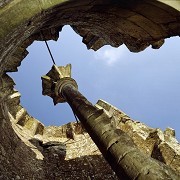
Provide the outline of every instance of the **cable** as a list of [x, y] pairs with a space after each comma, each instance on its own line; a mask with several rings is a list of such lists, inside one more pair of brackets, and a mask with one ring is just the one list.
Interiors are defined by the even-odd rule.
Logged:
[[53, 64], [56, 64], [52, 54], [50, 49], [46, 40], [45, 39], [45, 43], [46, 45], [48, 50], [52, 60]]
[[75, 118], [76, 122], [79, 123], [79, 119], [78, 118], [74, 112], [72, 108], [71, 108]]
[[[80, 122], [81, 126], [82, 126], [82, 125], [77, 116], [73, 110], [72, 108], [71, 108], [75, 118], [78, 125]], [[83, 131], [82, 132], [82, 133], [84, 136], [85, 137], [86, 137]]]
[[[46, 40], [45, 39], [43, 32], [41, 31], [42, 38], [44, 39], [46, 46], [51, 57], [53, 64], [56, 64], [52, 54], [49, 46]], [[72, 110], [76, 121], [77, 123], [81, 122], [78, 120], [78, 118], [74, 112], [72, 108]]]
[[41, 30], [41, 34], [45, 42], [47, 48], [52, 60], [53, 64], [56, 64], [50, 49], [48, 44], [46, 40], [45, 39], [43, 32]]

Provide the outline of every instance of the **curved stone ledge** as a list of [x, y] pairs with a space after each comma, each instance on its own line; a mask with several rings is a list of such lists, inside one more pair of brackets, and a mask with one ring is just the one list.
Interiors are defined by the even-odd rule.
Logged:
[[[1, 173], [3, 172], [1, 176], [5, 179], [19, 177], [23, 179], [23, 177], [31, 179], [43, 179], [64, 178], [71, 179], [75, 176], [82, 179], [91, 179], [94, 177], [108, 179], [118, 179], [114, 173], [101, 155], [101, 154], [89, 136], [81, 126], [80, 124], [72, 123], [58, 127], [54, 127], [52, 126], [46, 127], [36, 119], [30, 116], [24, 108], [20, 104], [20, 93], [13, 89], [12, 83], [14, 84], [11, 78], [5, 75], [2, 79], [3, 83], [5, 77], [6, 81], [6, 91], [1, 96], [1, 104], [0, 123], [7, 125], [0, 126], [1, 132], [0, 141], [5, 143], [0, 145], [0, 157], [3, 167], [0, 166]], [[18, 157], [22, 157], [21, 161], [22, 165], [16, 162]], [[12, 152], [5, 152], [7, 148], [11, 148]], [[13, 166], [13, 162], [18, 164], [18, 168]], [[2, 133], [8, 133], [9, 138]], [[28, 167], [24, 166], [24, 162], [28, 164]], [[4, 159], [11, 163], [10, 164], [2, 160]], [[9, 164], [7, 170], [5, 167]], [[9, 143], [13, 145], [8, 146]]]
[[[22, 60], [27, 54], [26, 48], [35, 40], [52, 39], [57, 40], [59, 31], [61, 31], [62, 27], [67, 24], [71, 25], [76, 32], [83, 37], [83, 41], [87, 46], [89, 48], [96, 50], [106, 44], [117, 47], [124, 43], [129, 49], [130, 51], [137, 52], [141, 51], [150, 45], [154, 48], [158, 48], [162, 46], [164, 39], [172, 36], [176, 36], [180, 35], [180, 12], [178, 11], [180, 4], [177, 3], [177, 8], [175, 9], [168, 5], [169, 1], [163, 3], [155, 0], [149, 1], [145, 0], [136, 2], [132, 0], [126, 1], [123, 0], [119, 1], [112, 1], [108, 0], [104, 2], [100, 1], [60, 1], [40, 1], [34, 0], [28, 1], [28, 5], [24, 0], [19, 1], [13, 0], [4, 7], [0, 9], [0, 22], [1, 26], [0, 33], [0, 72], [14, 71], [12, 64], [17, 67], [20, 58]], [[44, 38], [42, 35], [43, 32]]]

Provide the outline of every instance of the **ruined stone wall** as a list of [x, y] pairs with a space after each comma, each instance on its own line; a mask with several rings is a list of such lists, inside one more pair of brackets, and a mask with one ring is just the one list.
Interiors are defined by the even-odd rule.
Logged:
[[170, 128], [165, 128], [167, 129], [163, 132], [161, 129], [157, 128], [151, 128], [141, 122], [132, 120], [130, 117], [123, 112], [118, 109], [110, 104], [102, 100], [99, 100], [96, 105], [99, 109], [103, 108], [118, 128], [122, 130], [128, 134], [134, 141], [138, 148], [150, 156], [170, 166], [170, 167], [178, 172], [180, 172], [180, 145], [178, 141], [176, 140], [175, 136], [175, 132], [174, 130]]
[[[124, 43], [131, 51], [136, 52], [143, 50], [150, 45], [154, 48], [159, 48], [163, 43], [165, 38], [180, 35], [180, 3], [170, 1], [126, 0], [112, 1], [108, 0], [102, 1], [87, 1], [37, 0], [28, 0], [28, 2], [23, 0], [4, 0], [0, 2], [0, 110], [0, 179], [88, 179], [118, 179], [114, 173], [101, 155], [99, 151], [89, 136], [79, 124], [72, 123], [59, 127], [44, 127], [44, 125], [29, 115], [27, 111], [20, 105], [20, 93], [14, 90], [14, 81], [5, 73], [16, 71], [22, 60], [28, 53], [26, 49], [34, 40], [52, 39], [57, 40], [59, 31], [61, 31], [63, 25], [70, 24], [75, 31], [83, 37], [83, 42], [90, 48], [96, 50], [106, 44], [117, 47]], [[174, 131], [169, 128], [164, 133], [159, 129], [153, 129], [148, 127], [141, 123], [133, 121], [125, 114], [111, 105], [103, 101], [99, 101], [96, 106], [104, 109], [111, 119], [112, 123], [130, 135], [139, 148], [150, 156], [168, 165], [179, 174], [180, 160], [179, 145], [174, 136]]]
[[1, 103], [0, 124], [1, 122], [0, 131], [0, 159], [1, 163], [0, 168], [0, 179], [50, 179], [48, 180], [57, 179], [107, 179], [117, 179], [115, 174], [108, 165], [95, 145], [89, 136], [81, 126], [80, 124], [74, 123], [70, 123], [66, 125], [58, 127], [44, 127], [44, 125], [29, 115], [25, 109], [20, 104], [20, 94], [13, 89], [13, 80], [6, 75], [1, 81], [5, 89], [5, 93], [1, 88]]
[[[12, 85], [13, 81], [8, 78], [8, 80], [6, 75], [5, 79], [0, 78], [1, 87], [0, 90], [0, 98], [1, 96], [0, 105], [0, 159], [0, 179], [4, 180], [13, 178], [16, 179], [39, 179], [43, 178], [43, 172], [41, 168], [40, 169], [41, 165], [42, 162], [37, 160], [35, 154], [30, 148], [29, 149], [25, 143], [27, 141], [22, 141], [22, 139], [18, 137], [16, 133], [13, 128], [13, 124], [11, 122], [11, 118], [6, 103], [10, 104], [9, 108], [12, 108], [12, 114], [17, 114], [17, 109], [16, 109], [19, 104], [19, 99], [17, 99], [17, 95], [15, 93], [12, 88], [14, 87]], [[2, 84], [3, 86], [4, 89], [2, 89]], [[2, 80], [6, 80], [5, 82]], [[26, 137], [23, 138], [26, 139]]]
[[[118, 179], [102, 156], [98, 149], [81, 125], [76, 123], [69, 123], [60, 127], [52, 126], [46, 127], [37, 120], [30, 116], [24, 108], [20, 104], [20, 95], [17, 91], [13, 90], [13, 82], [7, 75], [1, 81], [6, 89], [3, 100], [1, 98], [0, 130], [1, 134], [0, 139], [0, 158], [1, 162], [0, 171], [0, 179], [64, 179]], [[174, 130], [168, 128], [163, 132], [159, 129], [154, 129], [147, 126], [142, 123], [133, 120], [124, 113], [113, 106], [102, 100], [99, 100], [96, 107], [105, 111], [109, 117], [109, 120], [117, 127], [130, 135], [140, 150], [152, 157], [168, 165], [178, 173], [180, 173], [180, 146], [174, 135]]]
[[154, 48], [158, 48], [162, 46], [165, 38], [180, 35], [180, 15], [179, 11], [180, 7], [180, 2], [172, 3], [172, 7], [165, 4], [171, 3], [171, 1], [165, 1], [163, 2], [155, 0], [147, 1], [149, 0], [123, 0], [115, 1], [107, 0], [103, 1], [99, 0], [95, 1], [91, 0], [84, 1], [76, 0], [77, 1], [69, 0], [29, 0], [28, 3], [23, 0], [12, 0], [5, 4], [0, 10], [0, 22], [1, 26], [0, 31], [0, 73], [7, 71], [12, 71], [15, 69], [11, 69], [12, 63], [17, 63], [17, 52], [26, 53], [26, 48], [35, 40], [44, 40], [40, 33], [41, 31], [45, 35], [45, 39], [58, 39], [58, 33], [64, 25], [70, 24], [75, 31], [83, 37], [83, 41], [87, 46], [89, 48], [96, 50], [106, 44], [117, 47], [124, 43], [130, 51], [135, 52], [141, 51], [151, 45]]

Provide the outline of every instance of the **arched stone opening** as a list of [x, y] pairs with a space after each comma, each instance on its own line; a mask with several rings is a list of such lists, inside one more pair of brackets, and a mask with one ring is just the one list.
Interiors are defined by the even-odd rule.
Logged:
[[[124, 43], [131, 51], [136, 52], [143, 50], [150, 45], [154, 48], [158, 48], [162, 45], [165, 38], [178, 35], [180, 34], [180, 18], [179, 7], [175, 9], [159, 1], [122, 1], [88, 1], [84, 2], [80, 1], [29, 1], [28, 4], [23, 1], [8, 0], [3, 3], [0, 11], [2, 28], [0, 32], [1, 43], [0, 45], [1, 59], [0, 63], [1, 87], [1, 113], [2, 141], [9, 142], [5, 145], [1, 146], [1, 155], [5, 157], [3, 161], [5, 171], [1, 178], [21, 178], [26, 177], [38, 179], [42, 179], [42, 177], [48, 177], [48, 173], [51, 173], [51, 178], [56, 177], [66, 177], [71, 178], [70, 173], [66, 172], [67, 166], [62, 170], [57, 162], [62, 158], [64, 160], [63, 144], [56, 144], [58, 142], [65, 142], [70, 139], [72, 142], [72, 147], [69, 146], [69, 157], [75, 153], [75, 159], [79, 162], [87, 163], [87, 168], [93, 170], [89, 175], [88, 171], [79, 173], [79, 177], [93, 178], [94, 174], [103, 177], [103, 170], [97, 168], [98, 173], [91, 163], [98, 161], [99, 154], [96, 148], [82, 128], [77, 125], [72, 123], [60, 128], [54, 127], [53, 131], [48, 129], [44, 130], [44, 126], [28, 114], [24, 108], [19, 105], [19, 100], [20, 94], [13, 89], [14, 82], [4, 73], [16, 71], [22, 60], [27, 54], [26, 48], [35, 40], [44, 40], [42, 32], [46, 39], [57, 39], [62, 26], [68, 24], [72, 26], [75, 31], [83, 37], [83, 42], [90, 48], [96, 50], [106, 44], [117, 47]], [[87, 142], [87, 146], [91, 145], [88, 154], [82, 154], [85, 158], [82, 160], [78, 161], [78, 151], [84, 143], [80, 140], [82, 137]], [[173, 160], [173, 158], [166, 164], [170, 164], [176, 168], [179, 156], [176, 158], [176, 152]], [[116, 178], [112, 171], [109, 169], [104, 176], [111, 178]], [[166, 134], [174, 143], [173, 131], [169, 130]], [[58, 158], [55, 158], [54, 148], [48, 147], [60, 147]], [[149, 131], [148, 138], [152, 137], [156, 137], [159, 131], [151, 132]], [[153, 149], [157, 144], [148, 139], [146, 145], [152, 144], [152, 152], [154, 153]], [[130, 118], [125, 115], [122, 115], [125, 123]], [[107, 110], [108, 105], [100, 102], [101, 106]], [[47, 145], [46, 142], [56, 140], [55, 144]], [[92, 162], [90, 160], [92, 155], [98, 155]], [[72, 176], [77, 176], [79, 165], [75, 172]], [[72, 170], [71, 166], [72, 162], [68, 164], [69, 170]], [[18, 167], [14, 167], [16, 162], [19, 162]], [[45, 139], [44, 146], [40, 143]], [[11, 126], [19, 137], [13, 132]], [[58, 170], [61, 174], [55, 174]], [[44, 155], [45, 161], [42, 161]], [[161, 156], [156, 158], [160, 160]], [[27, 166], [31, 164], [36, 166]], [[19, 161], [19, 157], [23, 158]], [[101, 157], [100, 163], [103, 161]], [[52, 162], [48, 162], [51, 158]]]
[[[62, 26], [68, 24], [72, 26], [76, 32], [83, 36], [83, 41], [87, 46], [89, 48], [96, 50], [106, 44], [108, 44], [117, 47], [124, 43], [131, 51], [136, 52], [141, 51], [150, 45], [154, 48], [159, 48], [163, 43], [164, 39], [173, 36], [179, 35], [179, 11], [161, 2], [153, 0], [154, 1], [135, 1], [131, 0], [127, 2], [123, 0], [119, 1], [112, 1], [108, 0], [104, 2], [98, 1], [88, 1], [84, 2], [80, 1], [56, 1], [50, 2], [42, 1], [35, 2], [32, 0], [27, 4], [22, 1], [11, 1], [3, 8], [2, 4], [1, 17], [1, 26], [3, 27], [0, 34], [1, 40], [1, 66], [0, 68], [1, 72], [6, 71], [13, 71], [8, 67], [8, 63], [12, 64], [13, 61], [17, 63], [17, 59], [21, 56], [21, 60], [27, 53], [25, 49], [35, 40], [44, 40], [40, 32], [40, 31], [45, 34], [45, 39], [58, 39], [58, 33], [62, 28]], [[177, 9], [179, 8], [179, 4], [177, 3]]]

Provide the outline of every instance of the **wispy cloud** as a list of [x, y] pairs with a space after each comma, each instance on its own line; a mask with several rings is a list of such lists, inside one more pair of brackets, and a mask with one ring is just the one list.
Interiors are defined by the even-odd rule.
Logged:
[[126, 49], [125, 45], [123, 45], [118, 48], [114, 48], [110, 46], [106, 46], [97, 51], [94, 55], [95, 57], [95, 59], [101, 60], [107, 63], [107, 65], [111, 66], [113, 65], [123, 57], [126, 52], [127, 48]]

